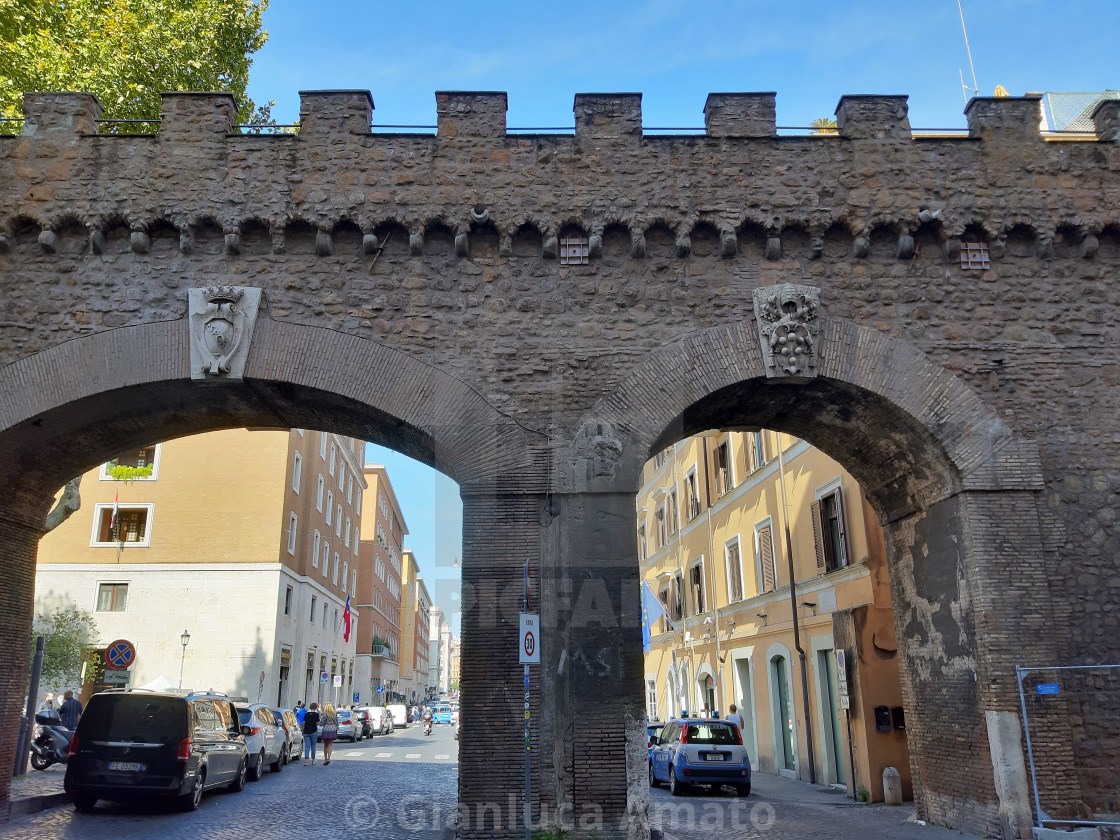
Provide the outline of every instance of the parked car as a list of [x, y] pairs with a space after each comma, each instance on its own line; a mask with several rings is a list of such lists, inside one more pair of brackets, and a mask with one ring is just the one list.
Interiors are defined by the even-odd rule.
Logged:
[[649, 777], [651, 787], [666, 781], [673, 796], [681, 795], [694, 784], [705, 784], [714, 786], [729, 785], [734, 787], [742, 797], [749, 796], [751, 789], [751, 765], [740, 731], [734, 723], [725, 720], [688, 718], [670, 721], [656, 740], [649, 763]]
[[269, 707], [263, 704], [252, 704], [247, 706], [236, 706], [241, 725], [247, 728], [245, 734], [249, 755], [248, 778], [253, 781], [259, 780], [263, 773], [263, 765], [268, 764], [272, 772], [278, 773], [282, 771], [287, 753], [287, 735]]
[[384, 707], [366, 707], [360, 711], [363, 711], [368, 714], [371, 730], [371, 734], [384, 735], [392, 731], [392, 717]]
[[361, 734], [363, 738], [370, 738], [373, 734], [373, 725], [372, 718], [367, 709], [363, 708], [353, 709], [353, 716], [355, 720], [361, 726]]
[[393, 704], [386, 707], [392, 716], [394, 728], [407, 728], [408, 724], [408, 714], [407, 707], [402, 704]]
[[79, 812], [92, 810], [99, 799], [127, 801], [143, 796], [174, 798], [181, 810], [197, 810], [204, 791], [223, 785], [235, 793], [244, 790], [249, 761], [245, 737], [232, 703], [225, 697], [191, 697], [153, 692], [107, 691], [92, 696], [83, 711], [70, 746], [64, 787]]
[[273, 714], [284, 730], [286, 735], [287, 749], [285, 753], [285, 764], [299, 759], [302, 754], [303, 744], [303, 735], [301, 727], [294, 711], [290, 709], [272, 709]]
[[459, 740], [460, 734], [460, 717], [456, 714], [455, 727], [455, 740]]
[[346, 739], [353, 742], [362, 740], [363, 736], [361, 723], [355, 716], [353, 711], [348, 709], [340, 709], [336, 712], [338, 719], [338, 732], [337, 737], [339, 740]]
[[660, 722], [647, 722], [647, 751], [648, 759], [652, 761], [653, 751], [657, 740], [661, 733], [665, 729], [665, 724]]

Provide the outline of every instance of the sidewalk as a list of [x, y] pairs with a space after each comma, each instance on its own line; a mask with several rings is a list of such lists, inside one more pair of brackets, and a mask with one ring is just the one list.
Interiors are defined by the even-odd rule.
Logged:
[[9, 819], [65, 805], [69, 800], [63, 789], [65, 765], [53, 765], [44, 771], [29, 769], [27, 774], [12, 779], [10, 799], [11, 803]]

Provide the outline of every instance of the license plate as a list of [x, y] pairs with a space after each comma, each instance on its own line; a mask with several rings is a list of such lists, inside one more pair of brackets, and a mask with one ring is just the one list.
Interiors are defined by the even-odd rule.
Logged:
[[145, 764], [134, 762], [109, 762], [108, 769], [112, 771], [133, 772], [143, 771], [145, 768]]
[[719, 761], [721, 762], [726, 760], [726, 755], [721, 753], [710, 753], [705, 755], [705, 761]]

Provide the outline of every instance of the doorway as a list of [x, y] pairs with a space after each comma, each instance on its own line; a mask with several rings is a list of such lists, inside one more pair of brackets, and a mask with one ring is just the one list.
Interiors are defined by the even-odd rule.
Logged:
[[775, 740], [775, 767], [784, 774], [793, 775], [796, 771], [796, 754], [794, 746], [794, 729], [795, 723], [792, 711], [789, 683], [789, 670], [787, 657], [778, 655], [771, 658], [771, 676], [774, 726], [778, 737]]

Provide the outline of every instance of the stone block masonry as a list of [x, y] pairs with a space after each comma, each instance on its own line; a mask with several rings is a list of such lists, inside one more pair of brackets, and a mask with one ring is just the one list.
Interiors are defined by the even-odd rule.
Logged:
[[[1014, 666], [1101, 661], [1119, 656], [1120, 585], [1115, 500], [1120, 488], [1120, 296], [1120, 111], [1107, 101], [1095, 111], [1096, 139], [1040, 137], [1037, 98], [972, 99], [961, 136], [926, 136], [910, 127], [905, 96], [844, 96], [834, 134], [778, 136], [773, 93], [718, 93], [707, 98], [704, 135], [645, 135], [639, 93], [577, 95], [571, 134], [509, 134], [503, 92], [438, 92], [436, 134], [372, 134], [373, 97], [366, 91], [302, 92], [300, 132], [289, 135], [240, 134], [227, 93], [166, 94], [157, 135], [97, 135], [100, 103], [87, 93], [28, 93], [22, 135], [0, 138], [0, 479], [9, 490], [0, 558], [10, 582], [0, 632], [13, 641], [27, 637], [35, 544], [52, 494], [68, 479], [127, 446], [223, 426], [324, 428], [390, 445], [453, 476], [465, 495], [464, 578], [478, 595], [464, 606], [463, 705], [477, 729], [464, 732], [460, 800], [472, 808], [521, 790], [521, 764], [491, 758], [520, 752], [521, 687], [509, 601], [526, 558], [540, 562], [541, 598], [555, 615], [532, 696], [534, 812], [599, 807], [608, 818], [602, 836], [641, 837], [645, 798], [633, 732], [642, 708], [634, 525], [626, 511], [644, 459], [669, 442], [705, 428], [773, 428], [806, 438], [855, 474], [886, 529], [917, 799], [923, 816], [1010, 838], [1029, 827], [1031, 804], [1016, 773]], [[241, 379], [191, 382], [188, 290], [214, 286], [261, 289], [260, 309]], [[815, 290], [816, 364], [810, 377], [768, 376], [760, 349], [754, 290], [788, 283]], [[1053, 767], [1077, 766], [1076, 738], [1046, 743]], [[508, 819], [470, 828], [480, 837], [518, 836]], [[27, 663], [14, 656], [5, 672], [15, 696]], [[1078, 812], [1075, 784], [1055, 806]], [[0, 762], [15, 747], [0, 736]]]

